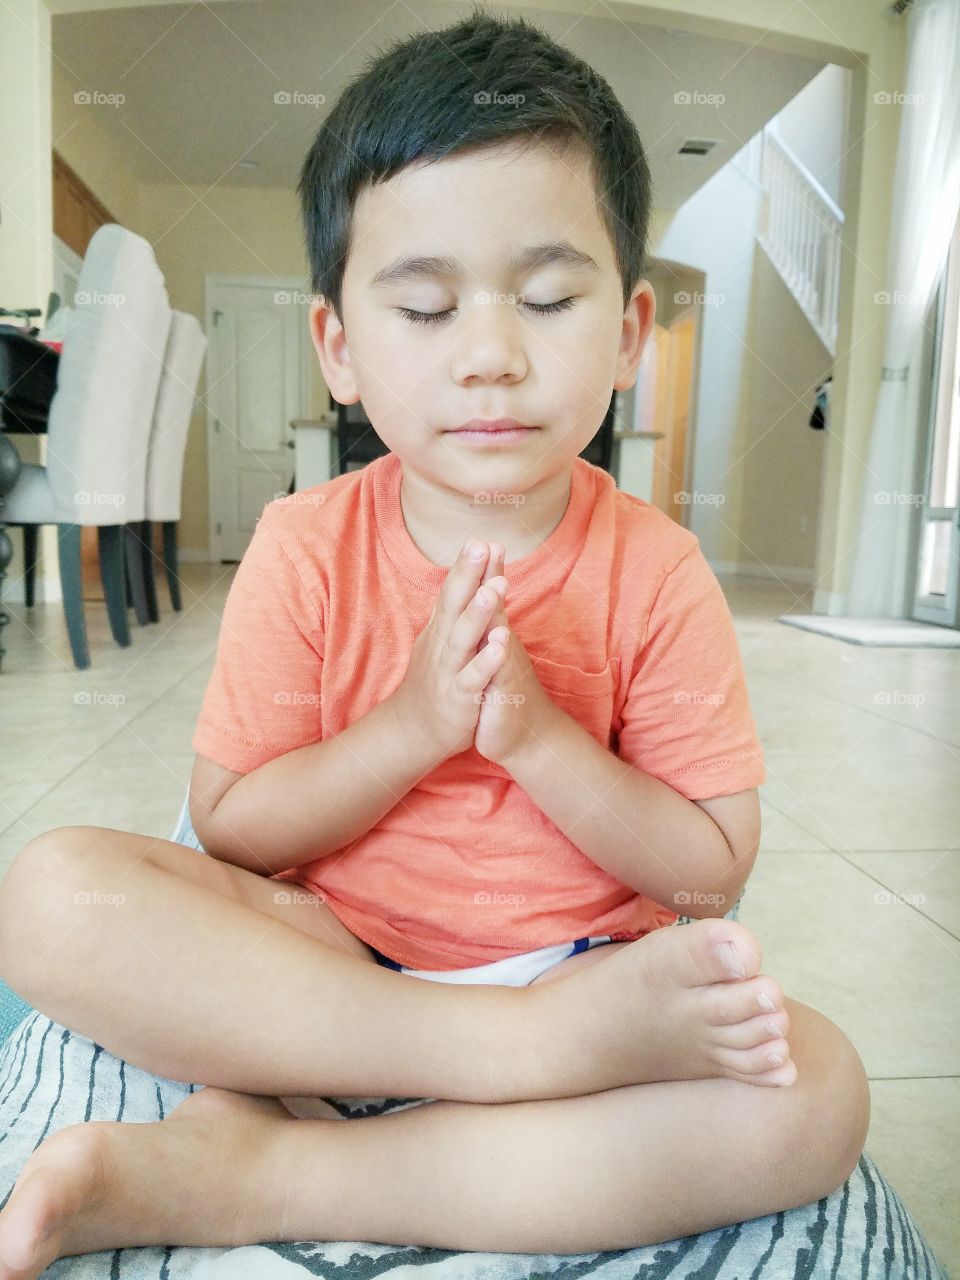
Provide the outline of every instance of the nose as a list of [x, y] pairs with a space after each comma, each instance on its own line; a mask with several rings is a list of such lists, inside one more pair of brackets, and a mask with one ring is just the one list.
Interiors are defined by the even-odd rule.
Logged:
[[501, 301], [497, 295], [482, 295], [468, 305], [458, 324], [458, 330], [451, 358], [451, 371], [457, 382], [468, 382], [473, 379], [487, 382], [518, 381], [527, 374], [523, 321], [513, 303]]

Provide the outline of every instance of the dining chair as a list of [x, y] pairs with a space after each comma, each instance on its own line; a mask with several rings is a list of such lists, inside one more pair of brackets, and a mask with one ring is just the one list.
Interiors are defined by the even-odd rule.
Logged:
[[178, 562], [177, 529], [181, 514], [182, 481], [187, 437], [207, 341], [199, 320], [192, 314], [173, 310], [149, 440], [146, 474], [145, 517], [137, 533], [142, 555], [140, 562], [148, 611], [151, 622], [159, 619], [153, 568], [153, 524], [160, 523], [162, 530], [162, 559], [173, 609], [178, 612], [182, 609]]
[[[6, 498], [5, 521], [23, 527], [56, 524], [63, 605], [73, 661], [79, 670], [90, 666], [81, 578], [81, 528], [97, 527], [100, 566], [111, 633], [121, 647], [131, 643], [127, 620], [125, 558], [130, 566], [136, 550], [124, 534], [124, 526], [144, 520], [147, 452], [171, 316], [164, 280], [149, 242], [119, 224], [105, 224], [92, 236], [83, 262], [74, 301], [75, 313], [63, 341], [56, 388], [49, 410], [46, 465], [24, 463], [17, 483]], [[36, 540], [25, 536], [25, 560], [29, 561], [28, 545]]]

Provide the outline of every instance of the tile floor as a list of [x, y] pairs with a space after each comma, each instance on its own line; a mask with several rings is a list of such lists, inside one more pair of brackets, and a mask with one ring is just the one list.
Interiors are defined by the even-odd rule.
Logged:
[[[724, 578], [722, 583], [735, 618], [754, 712], [766, 753], [768, 780], [762, 788], [763, 848], [745, 894], [741, 918], [764, 945], [764, 970], [776, 976], [790, 996], [814, 1006], [835, 1021], [855, 1043], [870, 1077], [873, 1105], [867, 1149], [915, 1216], [948, 1271], [960, 1270], [960, 1030], [955, 996], [960, 980], [960, 787], [960, 651], [860, 648], [775, 623], [778, 614], [809, 609], [809, 598], [782, 586], [757, 580]], [[93, 667], [82, 673], [72, 668], [60, 607], [36, 608], [28, 624], [23, 606], [10, 605], [0, 686], [0, 876], [29, 837], [61, 824], [87, 823], [163, 836], [171, 832], [192, 768], [190, 736], [214, 656], [219, 617], [234, 569], [217, 565], [184, 566], [184, 612], [175, 616], [161, 586], [162, 621], [143, 630], [133, 622], [133, 643], [122, 651], [110, 639], [102, 604], [87, 606]]]

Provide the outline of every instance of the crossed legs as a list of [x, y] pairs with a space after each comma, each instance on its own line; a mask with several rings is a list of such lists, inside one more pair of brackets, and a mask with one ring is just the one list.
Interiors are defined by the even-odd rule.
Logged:
[[[662, 1080], [602, 1089], [587, 1094], [516, 1101], [436, 1101], [393, 1114], [351, 1121], [295, 1119], [275, 1098], [212, 1086], [190, 1097], [162, 1123], [146, 1125], [94, 1123], [69, 1127], [47, 1139], [28, 1162], [0, 1219], [0, 1280], [37, 1275], [54, 1257], [127, 1244], [237, 1244], [263, 1240], [372, 1240], [474, 1250], [565, 1253], [628, 1247], [670, 1239], [808, 1203], [840, 1187], [859, 1159], [869, 1118], [869, 1095], [860, 1059], [843, 1033], [817, 1011], [784, 997], [796, 1078], [788, 1088], [767, 1088], [726, 1077]], [[572, 1059], [598, 1049], [576, 1025], [554, 1043], [554, 1056]], [[698, 935], [729, 929], [741, 946], [747, 931], [723, 921], [699, 921], [678, 928], [693, 951]], [[619, 966], [599, 948], [591, 971], [596, 981]], [[445, 986], [392, 974], [393, 983], [436, 989]], [[580, 980], [575, 976], [550, 984], [558, 997]], [[107, 862], [98, 862], [92, 876], [99, 884], [109, 879]], [[138, 839], [117, 833], [99, 833], [99, 848], [110, 841]], [[367, 1090], [326, 1087], [326, 1093], [364, 1094]], [[464, 999], [478, 988], [446, 988]], [[216, 902], [202, 889], [207, 917]]]

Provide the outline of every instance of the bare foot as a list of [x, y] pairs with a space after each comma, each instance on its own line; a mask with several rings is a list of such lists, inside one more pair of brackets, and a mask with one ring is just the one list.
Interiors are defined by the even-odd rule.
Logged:
[[[656, 930], [594, 964], [540, 989], [540, 997], [551, 1003], [564, 1034], [558, 1050], [558, 1070], [565, 1092], [588, 1092], [644, 1082], [723, 1077], [758, 1085], [790, 1085], [798, 1078], [785, 1037], [789, 1020], [780, 986], [771, 976], [759, 975], [762, 951], [754, 935], [737, 922], [711, 918]], [[720, 947], [732, 942], [742, 962], [742, 977], [727, 967]], [[562, 1051], [564, 1042], [579, 1049], [579, 1064]]]
[[0, 1280], [34, 1280], [56, 1258], [124, 1246], [159, 1245], [237, 1245], [269, 1239], [275, 1208], [264, 1194], [271, 1182], [262, 1178], [264, 1152], [270, 1150], [270, 1138], [293, 1117], [278, 1100], [206, 1087], [184, 1100], [164, 1121], [151, 1123], [90, 1122], [69, 1126], [48, 1137], [27, 1161], [0, 1216]]

